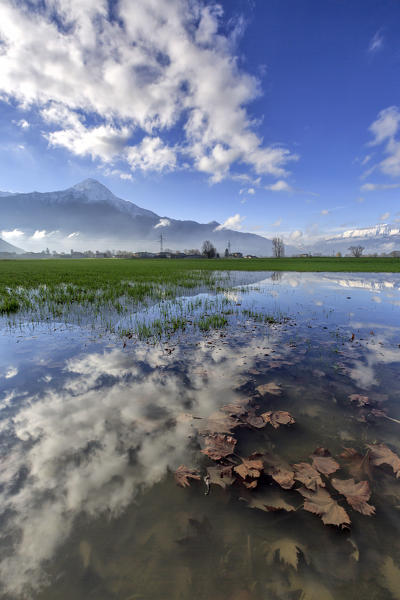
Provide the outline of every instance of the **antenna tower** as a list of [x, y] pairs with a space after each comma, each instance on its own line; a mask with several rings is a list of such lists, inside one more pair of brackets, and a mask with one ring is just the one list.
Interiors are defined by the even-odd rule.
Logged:
[[163, 236], [161, 232], [159, 240], [160, 242], [160, 253], [164, 252], [163, 251]]

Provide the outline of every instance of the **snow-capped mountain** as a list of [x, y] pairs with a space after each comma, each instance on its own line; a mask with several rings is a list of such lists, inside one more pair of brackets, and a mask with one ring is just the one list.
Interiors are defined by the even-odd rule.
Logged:
[[395, 236], [400, 235], [400, 228], [398, 225], [381, 224], [366, 228], [354, 229], [348, 230], [335, 237], [344, 239], [359, 238], [367, 238], [369, 239], [377, 237], [388, 236]]
[[349, 254], [349, 248], [352, 246], [362, 246], [364, 249], [364, 254], [376, 254], [389, 253], [395, 251], [400, 251], [400, 226], [395, 224], [378, 224], [370, 227], [353, 229], [347, 230], [336, 236], [320, 240], [306, 249], [313, 253], [318, 252], [323, 254], [330, 255], [340, 252], [343, 254]]
[[[272, 244], [270, 240], [258, 235], [225, 229], [218, 229], [219, 223], [215, 221], [205, 224], [194, 221], [183, 221], [164, 216], [160, 216], [131, 202], [117, 197], [103, 185], [94, 179], [87, 179], [70, 188], [60, 191], [41, 193], [37, 192], [0, 196], [1, 230], [12, 231], [16, 228], [24, 233], [21, 244], [30, 249], [68, 250], [72, 247], [76, 250], [104, 250], [108, 249], [136, 251], [160, 251], [160, 234], [162, 234], [164, 247], [176, 250], [199, 248], [205, 240], [209, 240], [216, 246], [218, 251], [222, 254], [230, 241], [232, 252], [239, 252], [261, 256], [272, 255]], [[287, 253], [294, 252], [295, 248], [287, 247]]]

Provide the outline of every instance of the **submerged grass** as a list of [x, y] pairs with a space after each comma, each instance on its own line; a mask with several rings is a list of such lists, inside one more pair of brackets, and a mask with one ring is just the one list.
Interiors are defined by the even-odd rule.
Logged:
[[[139, 260], [97, 259], [59, 260], [0, 261], [0, 315], [8, 317], [10, 325], [26, 322], [58, 321], [100, 327], [123, 336], [134, 336], [142, 339], [168, 337], [179, 331], [184, 331], [189, 327], [203, 332], [227, 326], [229, 316], [234, 314], [235, 299], [230, 299], [228, 292], [232, 290], [229, 270], [255, 270], [251, 260]], [[248, 311], [242, 315], [267, 324], [276, 322], [275, 317]], [[188, 290], [202, 297], [187, 298]], [[261, 270], [265, 268], [265, 261], [255, 261]], [[247, 287], [235, 291], [248, 292]], [[228, 267], [225, 273], [219, 270]], [[209, 295], [202, 296], [201, 292], [205, 292]], [[156, 311], [151, 312], [156, 305]]]

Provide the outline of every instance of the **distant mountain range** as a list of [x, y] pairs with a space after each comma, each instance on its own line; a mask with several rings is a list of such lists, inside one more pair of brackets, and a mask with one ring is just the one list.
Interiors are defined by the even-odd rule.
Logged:
[[[123, 200], [117, 197], [103, 185], [94, 179], [88, 179], [66, 190], [43, 193], [36, 192], [20, 194], [0, 192], [1, 230], [22, 230], [26, 238], [44, 230], [47, 236], [43, 238], [43, 246], [49, 246], [51, 250], [62, 240], [75, 250], [102, 250], [106, 249], [155, 252], [160, 250], [160, 235], [163, 235], [163, 246], [176, 250], [191, 249], [200, 249], [204, 240], [210, 240], [222, 254], [230, 241], [232, 252], [239, 252], [261, 256], [270, 256], [272, 252], [272, 241], [261, 236], [222, 228], [218, 222], [203, 224], [193, 221], [178, 220], [168, 217], [162, 217], [129, 201]], [[297, 251], [294, 247], [288, 247], [289, 252]]]
[[10, 253], [21, 254], [25, 252], [24, 250], [13, 245], [9, 243], [4, 240], [0, 239], [0, 253], [4, 253], [5, 252]]
[[[48, 246], [51, 250], [117, 250], [158, 252], [160, 248], [160, 236], [163, 235], [163, 247], [175, 250], [200, 249], [204, 240], [210, 240], [222, 255], [230, 240], [231, 251], [260, 256], [272, 256], [272, 241], [259, 235], [222, 228], [216, 221], [205, 224], [158, 215], [129, 201], [118, 198], [106, 187], [94, 179], [87, 179], [72, 187], [61, 191], [41, 193], [37, 192], [25, 193], [0, 192], [0, 230], [6, 231], [21, 230], [25, 235], [19, 239], [22, 246], [32, 247], [32, 238], [38, 251]], [[336, 236], [320, 240], [314, 244], [300, 247], [285, 244], [286, 255], [305, 253], [330, 255], [338, 253], [347, 254], [350, 246], [364, 246], [364, 253], [389, 253], [394, 250], [400, 250], [400, 225], [379, 224], [372, 227], [348, 230]], [[24, 251], [0, 239], [0, 252], [22, 252]]]
[[379, 253], [377, 254], [388, 253], [395, 251], [400, 251], [400, 225], [380, 224], [371, 227], [352, 229], [348, 230], [334, 237], [323, 239], [310, 246], [306, 249], [312, 253], [317, 252], [328, 255], [338, 252], [345, 254], [349, 253], [349, 247], [354, 246], [364, 246], [364, 254]]

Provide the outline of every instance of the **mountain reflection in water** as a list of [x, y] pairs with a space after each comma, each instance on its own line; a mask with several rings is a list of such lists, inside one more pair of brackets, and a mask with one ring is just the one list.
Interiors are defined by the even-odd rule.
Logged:
[[[240, 435], [237, 452], [244, 456], [257, 449], [279, 452], [290, 462], [303, 461], [318, 446], [328, 447], [336, 456], [348, 445], [361, 449], [366, 442], [382, 441], [399, 453], [398, 424], [384, 420], [364, 422], [346, 400], [351, 393], [380, 395], [391, 418], [400, 418], [396, 377], [400, 363], [398, 305], [400, 298], [399, 276], [311, 274], [283, 273], [281, 279], [267, 273], [250, 294], [238, 291], [235, 300], [257, 311], [277, 307], [292, 318], [285, 323], [273, 326], [236, 319], [225, 332], [176, 338], [159, 344], [134, 343], [123, 348], [119, 341], [90, 340], [84, 329], [57, 327], [55, 333], [39, 326], [31, 337], [12, 331], [0, 337], [0, 355], [2, 360], [0, 429], [2, 456], [0, 480], [1, 525], [0, 574], [4, 597], [59, 598], [194, 598], [298, 598], [301, 590], [305, 598], [349, 598], [372, 585], [376, 598], [389, 598], [391, 589], [400, 579], [397, 506], [400, 501], [400, 483], [385, 472], [378, 474], [380, 493], [374, 490], [371, 502], [377, 506], [377, 515], [372, 518], [353, 513], [351, 534], [324, 526], [318, 517], [300, 510], [290, 515], [252, 510], [229, 492], [213, 486], [208, 497], [202, 481], [185, 490], [176, 487], [171, 473], [181, 464], [202, 468], [206, 460], [200, 453], [192, 417], [205, 418], [227, 403], [241, 403], [259, 384], [277, 382], [283, 394], [260, 401], [260, 408], [290, 410], [297, 422], [293, 430], [247, 432]], [[375, 577], [370, 570], [374, 560], [378, 561]], [[381, 302], [371, 301], [378, 289]], [[384, 497], [398, 500], [385, 503]]]

